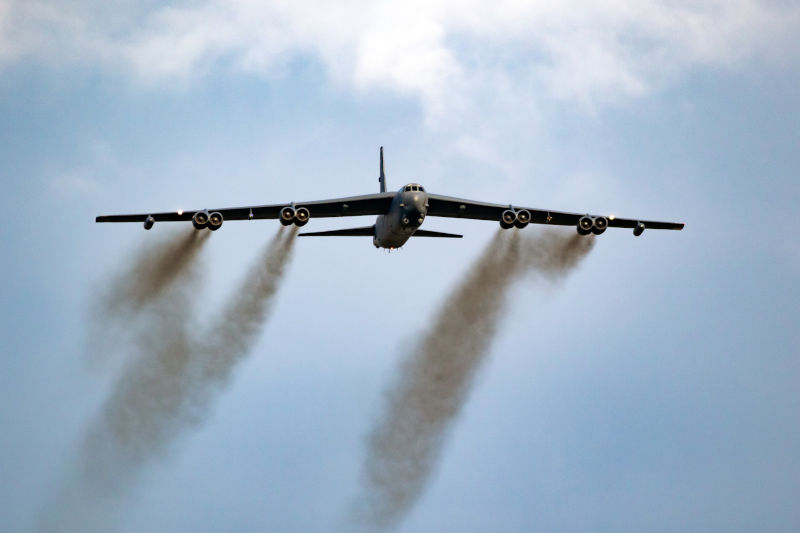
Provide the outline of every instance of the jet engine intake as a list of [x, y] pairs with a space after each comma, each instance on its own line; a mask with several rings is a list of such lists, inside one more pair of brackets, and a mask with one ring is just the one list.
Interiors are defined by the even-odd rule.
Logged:
[[294, 221], [296, 213], [294, 208], [288, 206], [281, 209], [280, 214], [280, 222], [285, 226], [291, 225]]
[[214, 212], [209, 215], [207, 226], [209, 230], [214, 231], [218, 230], [222, 226], [223, 222], [223, 216], [218, 212]]
[[591, 217], [587, 215], [580, 218], [577, 225], [577, 230], [579, 234], [583, 235], [587, 235], [592, 232], [594, 225], [594, 221]]
[[500, 225], [503, 229], [508, 229], [513, 228], [517, 219], [517, 213], [511, 209], [507, 209], [501, 214]]
[[516, 219], [514, 224], [517, 228], [521, 229], [525, 227], [530, 223], [531, 219], [531, 213], [527, 210], [521, 210], [516, 212]]
[[150, 230], [153, 226], [155, 222], [155, 220], [152, 216], [148, 215], [144, 222], [144, 229], [146, 230]]
[[304, 226], [309, 221], [310, 217], [310, 212], [306, 207], [301, 207], [296, 209], [294, 219], [294, 224], [299, 227]]
[[603, 216], [599, 216], [594, 218], [594, 223], [591, 231], [596, 235], [600, 235], [607, 229], [608, 225], [608, 219]]
[[206, 227], [209, 219], [209, 215], [206, 210], [196, 212], [192, 218], [192, 222], [195, 229], [200, 230]]

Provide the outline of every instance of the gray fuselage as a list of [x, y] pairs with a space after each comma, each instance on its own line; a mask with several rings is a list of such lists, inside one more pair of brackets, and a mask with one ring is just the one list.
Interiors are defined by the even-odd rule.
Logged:
[[395, 196], [387, 214], [377, 216], [373, 241], [374, 246], [390, 249], [402, 247], [411, 238], [424, 221], [427, 214], [428, 204], [428, 197], [423, 187], [418, 184], [408, 184], [399, 190]]

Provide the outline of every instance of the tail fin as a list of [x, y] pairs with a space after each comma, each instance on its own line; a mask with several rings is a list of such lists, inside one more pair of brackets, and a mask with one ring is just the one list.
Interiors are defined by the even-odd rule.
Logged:
[[380, 186], [380, 192], [386, 192], [386, 177], [385, 179], [384, 165], [383, 148], [381, 145], [380, 150], [380, 174], [379, 178]]

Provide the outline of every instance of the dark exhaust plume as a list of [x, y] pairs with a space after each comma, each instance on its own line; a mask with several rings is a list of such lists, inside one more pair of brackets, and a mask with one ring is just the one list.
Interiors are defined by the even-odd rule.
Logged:
[[188, 233], [180, 232], [172, 235], [153, 246], [134, 255], [126, 270], [116, 277], [106, 292], [101, 305], [104, 312], [122, 315], [140, 311], [144, 306], [162, 294], [167, 287], [192, 266], [203, 245], [211, 232], [191, 229]]
[[[125, 275], [118, 275], [97, 307], [99, 311], [90, 326], [99, 350], [100, 340], [108, 344], [107, 350], [124, 351], [129, 357], [96, 416], [90, 423], [50, 500], [42, 507], [35, 530], [53, 532], [103, 531], [110, 529], [119, 495], [136, 481], [135, 467], [140, 466], [148, 456], [148, 443], [159, 442], [165, 433], [164, 414], [175, 410], [181, 396], [182, 376], [188, 368], [190, 353], [191, 298], [201, 283], [195, 262], [184, 262], [179, 250], [196, 256], [196, 247], [207, 239], [192, 234], [181, 235], [163, 242], [155, 249], [148, 252], [127, 270], [131, 283], [125, 283]], [[119, 338], [111, 331], [115, 327], [130, 329], [126, 338]], [[142, 276], [147, 269], [153, 276], [148, 280]]]
[[162, 459], [185, 431], [205, 420], [216, 390], [225, 384], [235, 365], [250, 351], [267, 316], [272, 299], [278, 288], [295, 243], [296, 229], [281, 228], [218, 316], [211, 309], [210, 324], [205, 333], [193, 322], [195, 285], [190, 283], [175, 285], [147, 309], [143, 328], [138, 332], [134, 346], [136, 354], [117, 381], [79, 447], [75, 471], [70, 475], [54, 505], [48, 506], [40, 531], [81, 531], [106, 529], [121, 495], [135, 485], [142, 471], [156, 460]]
[[173, 284], [179, 284], [191, 278], [191, 270], [211, 232], [191, 229], [188, 233], [180, 232], [172, 233], [154, 244], [149, 242], [147, 247], [131, 255], [124, 268], [97, 297], [93, 304], [87, 342], [87, 354], [91, 364], [106, 364], [110, 362], [120, 362], [118, 355], [119, 348], [126, 346], [125, 338], [142, 310], [163, 296]]
[[466, 400], [477, 372], [488, 354], [503, 315], [508, 292], [514, 281], [529, 273], [538, 273], [552, 281], [568, 273], [591, 249], [594, 239], [561, 232], [549, 232], [525, 239], [518, 231], [506, 232], [501, 230], [492, 240], [461, 282], [450, 295], [433, 318], [433, 324], [416, 349], [402, 361], [396, 380], [389, 390], [385, 409], [369, 436], [362, 491], [353, 511], [357, 528], [369, 531], [390, 529], [398, 525], [419, 498], [438, 463], [447, 433]]
[[273, 243], [264, 251], [221, 313], [213, 322], [207, 338], [207, 345], [201, 352], [202, 374], [201, 381], [210, 385], [223, 385], [227, 380], [235, 365], [249, 353], [269, 315], [274, 296], [278, 290], [293, 251], [298, 229], [293, 225], [290, 229], [281, 228]]
[[555, 282], [568, 275], [593, 248], [595, 241], [594, 236], [582, 236], [574, 233], [570, 235], [560, 231], [553, 230], [544, 232], [537, 236], [524, 239], [521, 249], [521, 266], [524, 274], [540, 275], [550, 282]]

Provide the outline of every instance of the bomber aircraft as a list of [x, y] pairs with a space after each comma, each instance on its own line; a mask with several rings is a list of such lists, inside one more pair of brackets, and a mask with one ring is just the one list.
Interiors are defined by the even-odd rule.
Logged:
[[575, 226], [580, 235], [601, 234], [609, 227], [630, 228], [635, 236], [640, 236], [646, 228], [655, 229], [682, 230], [684, 223], [650, 221], [609, 216], [571, 213], [517, 206], [512, 204], [504, 205], [467, 200], [428, 193], [423, 186], [417, 183], [406, 184], [396, 192], [387, 192], [383, 153], [380, 147], [380, 193], [327, 200], [229, 208], [178, 211], [170, 212], [97, 216], [95, 222], [141, 222], [148, 231], [158, 221], [191, 221], [197, 230], [208, 229], [216, 232], [226, 220], [277, 219], [285, 226], [294, 225], [305, 226], [312, 217], [319, 218], [377, 215], [376, 223], [372, 226], [302, 233], [298, 236], [359, 236], [372, 237], [374, 246], [391, 249], [402, 247], [411, 237], [461, 238], [462, 235], [427, 230], [419, 228], [428, 216], [497, 221], [503, 229], [525, 228], [529, 223], [562, 226]]

